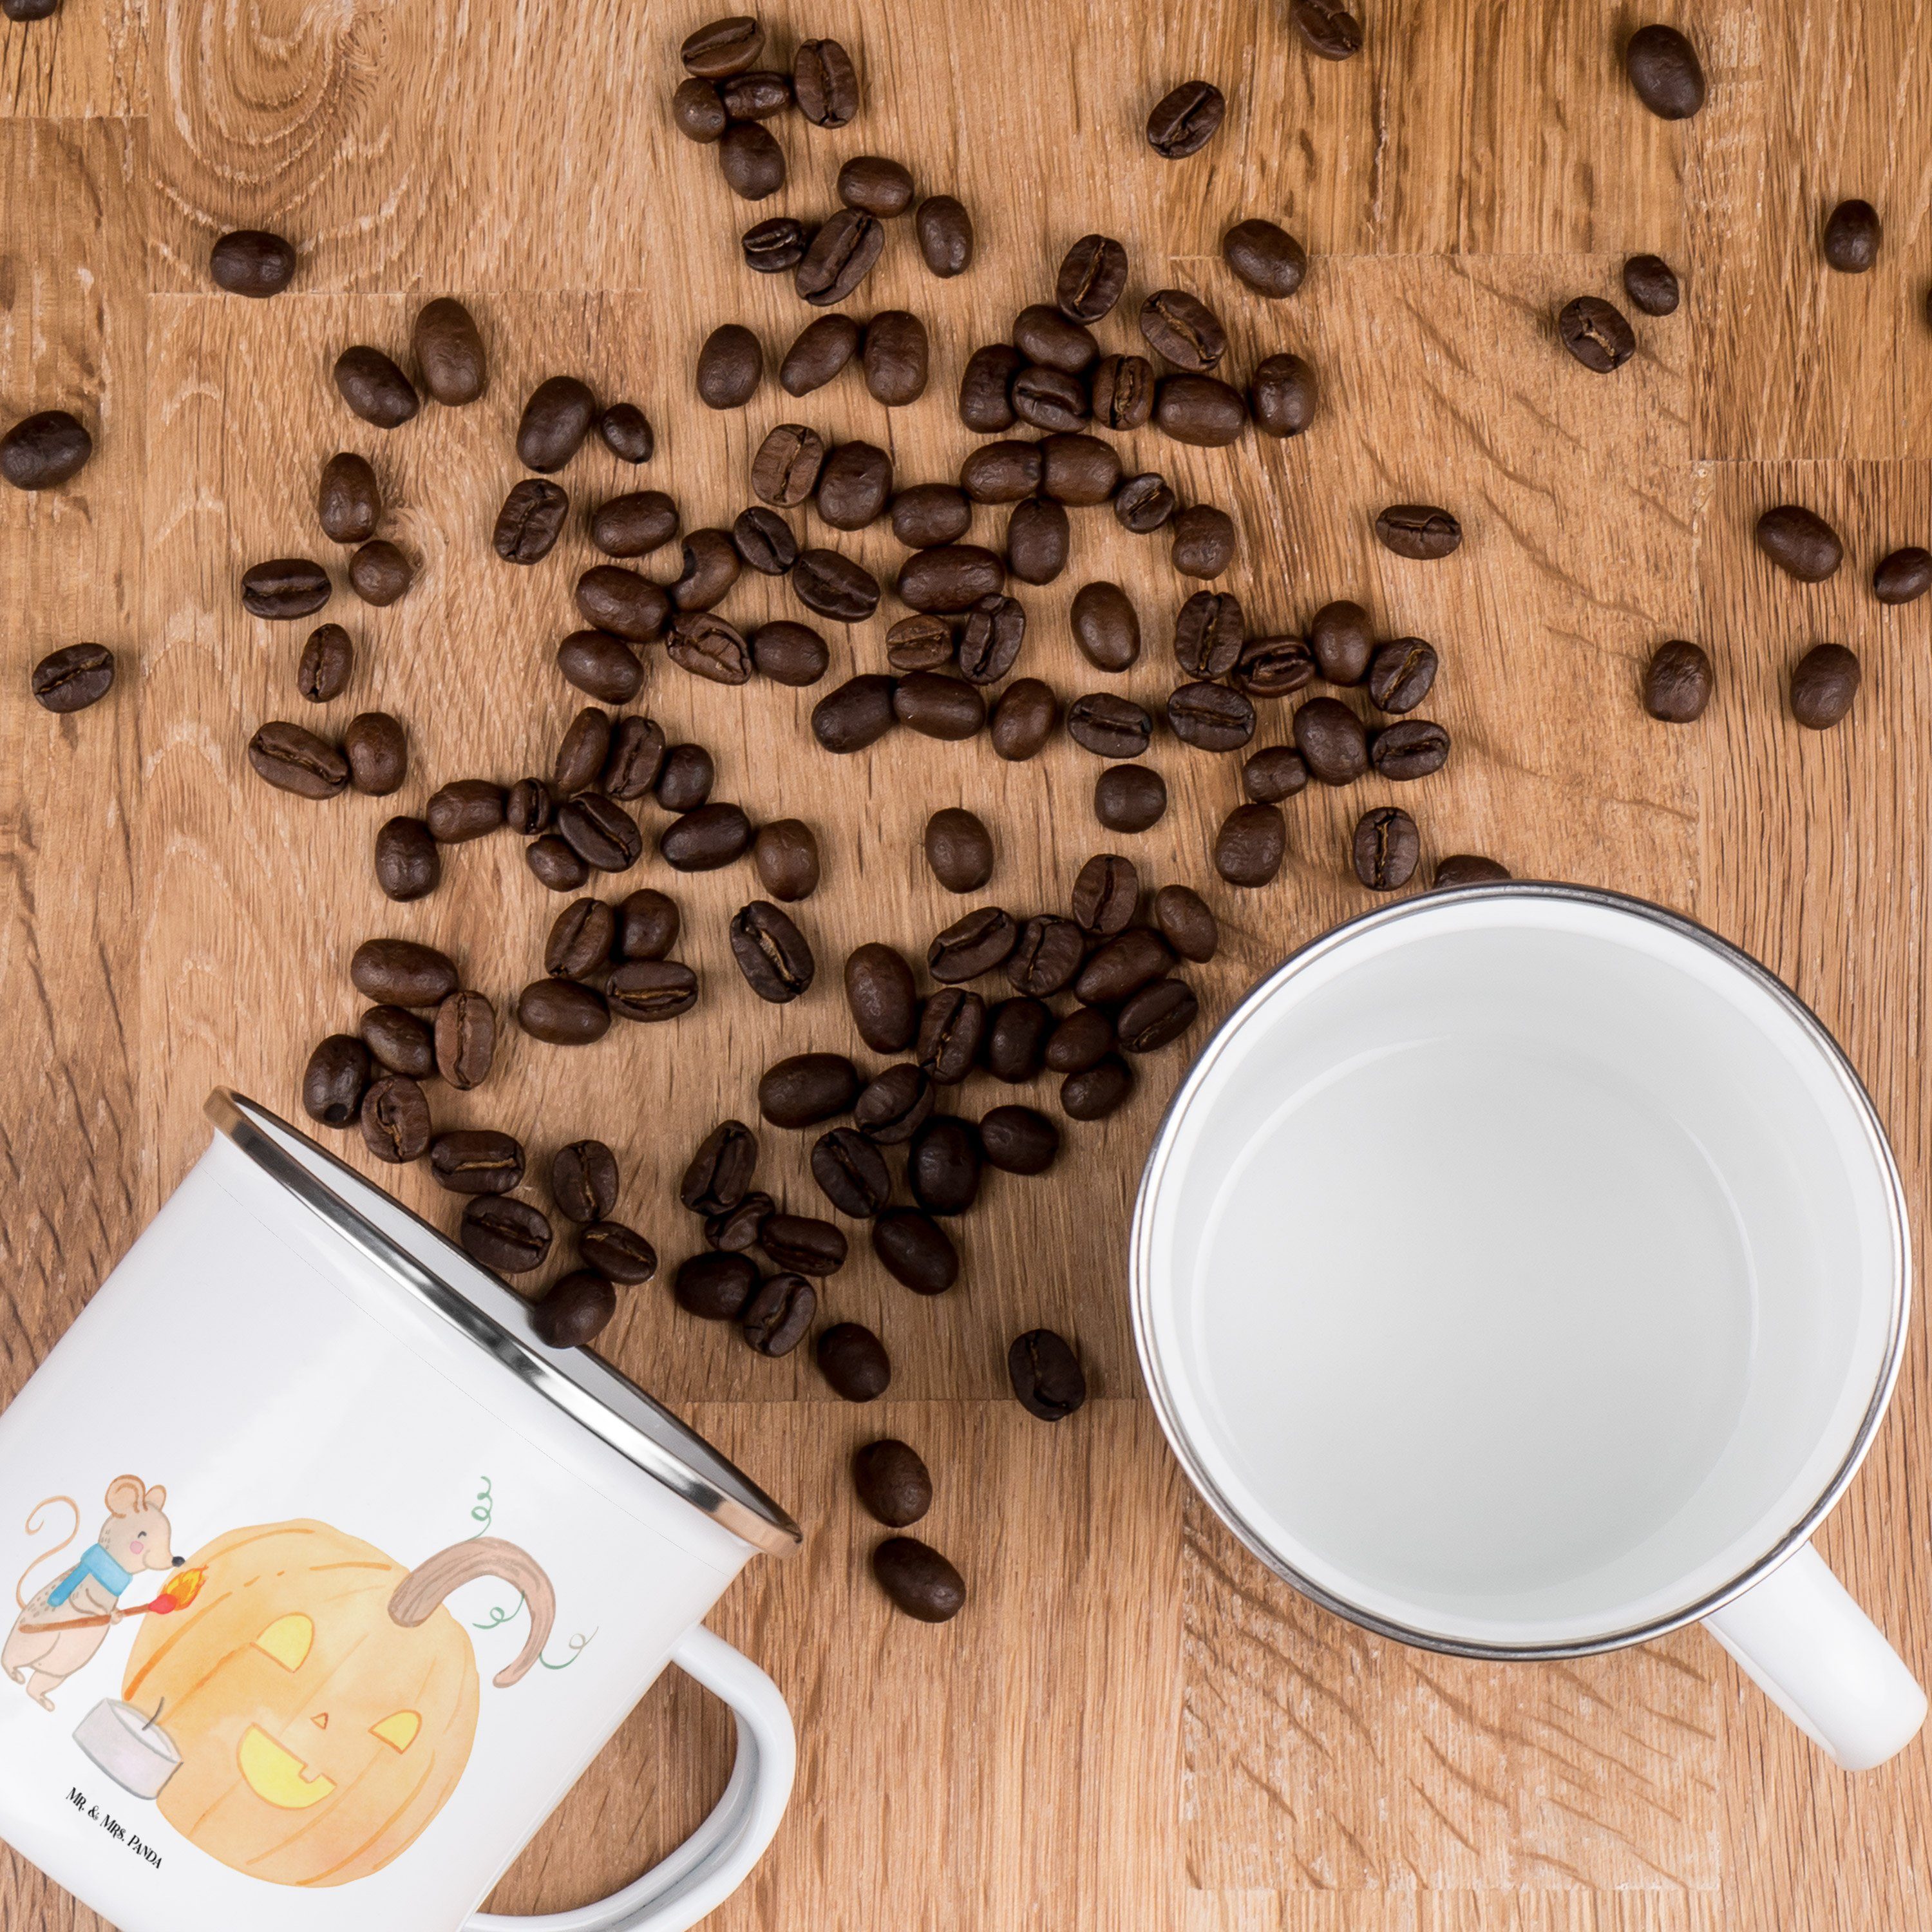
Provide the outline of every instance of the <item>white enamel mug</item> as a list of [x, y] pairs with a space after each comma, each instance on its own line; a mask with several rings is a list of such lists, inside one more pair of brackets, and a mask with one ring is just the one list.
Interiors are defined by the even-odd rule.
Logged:
[[[740, 1883], [777, 1829], [794, 1778], [794, 1738], [785, 1704], [767, 1677], [700, 1622], [751, 1556], [796, 1546], [790, 1518], [711, 1448], [595, 1357], [539, 1342], [522, 1298], [382, 1192], [254, 1102], [218, 1093], [212, 1144], [0, 1419], [0, 1586], [14, 1585], [0, 1658], [0, 1837], [124, 1932], [681, 1932]], [[474, 1908], [669, 1662], [733, 1708], [738, 1753], [724, 1796], [692, 1839], [615, 1898], [543, 1919], [473, 1916]]]
[[1896, 1378], [1909, 1305], [1910, 1246], [1899, 1177], [1868, 1096], [1820, 1022], [1772, 974], [1696, 925], [1646, 903], [1569, 886], [1519, 883], [1442, 892], [1396, 903], [1328, 934], [1263, 981], [1210, 1042], [1172, 1102], [1148, 1160], [1132, 1233], [1132, 1315], [1144, 1374], [1175, 1454], [1204, 1498], [1260, 1560], [1321, 1604], [1384, 1636], [1472, 1658], [1553, 1658], [1616, 1648], [1700, 1620], [1826, 1753], [1852, 1769], [1882, 1762], [1917, 1732], [1927, 1708], [1921, 1687], [1808, 1542], [1869, 1448]]

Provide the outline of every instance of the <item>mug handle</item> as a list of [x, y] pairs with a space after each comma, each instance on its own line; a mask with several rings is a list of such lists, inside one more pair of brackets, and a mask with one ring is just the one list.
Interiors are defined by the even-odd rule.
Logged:
[[788, 1708], [772, 1680], [740, 1652], [700, 1624], [688, 1631], [671, 1652], [670, 1660], [730, 1706], [736, 1718], [736, 1746], [730, 1778], [717, 1804], [690, 1838], [631, 1885], [601, 1901], [542, 1917], [474, 1913], [465, 1922], [462, 1932], [682, 1932], [713, 1910], [741, 1884], [767, 1846], [783, 1816], [796, 1772], [795, 1736]]
[[1927, 1694], [1886, 1640], [1808, 1542], [1750, 1588], [1704, 1619], [1705, 1626], [1772, 1700], [1834, 1762], [1848, 1771], [1872, 1768], [1901, 1750], [1919, 1730], [1928, 1711]]

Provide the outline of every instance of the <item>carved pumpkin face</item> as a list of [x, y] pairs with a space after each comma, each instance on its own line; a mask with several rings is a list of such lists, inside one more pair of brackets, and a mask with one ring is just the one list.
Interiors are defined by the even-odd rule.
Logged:
[[[122, 1694], [140, 1710], [156, 1712], [182, 1759], [158, 1801], [164, 1817], [191, 1843], [237, 1871], [278, 1884], [310, 1886], [340, 1885], [380, 1870], [415, 1841], [452, 1793], [469, 1759], [478, 1711], [478, 1685], [470, 1635], [437, 1600], [458, 1582], [500, 1566], [460, 1544], [412, 1574], [373, 1546], [314, 1521], [242, 1529], [217, 1540], [192, 1558], [206, 1577], [191, 1608], [146, 1622], [130, 1655]], [[547, 1634], [547, 1583], [531, 1607]]]

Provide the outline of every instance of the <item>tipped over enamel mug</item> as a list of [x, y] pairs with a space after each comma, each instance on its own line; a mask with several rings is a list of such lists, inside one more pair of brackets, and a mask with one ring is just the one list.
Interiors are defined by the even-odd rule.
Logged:
[[1168, 1111], [1147, 1165], [1132, 1232], [1132, 1317], [1143, 1370], [1171, 1444], [1201, 1494], [1260, 1560], [1314, 1600], [1383, 1636], [1474, 1658], [1548, 1659], [1612, 1650], [1699, 1621], [1836, 1762], [1863, 1769], [1901, 1750], [1923, 1722], [1924, 1691], [1808, 1540], [1869, 1448], [1892, 1392], [1908, 1314], [1911, 1257], [1900, 1178], [1870, 1099], [1824, 1027], [1774, 976], [1696, 924], [1641, 902], [1564, 885], [1516, 883], [1455, 889], [1396, 903], [1334, 931], [1288, 959], [1237, 1009], [1204, 1049]]
[[[264, 1108], [225, 1092], [208, 1102], [217, 1132], [206, 1152], [0, 1418], [0, 1583], [14, 1592], [0, 1655], [0, 1838], [124, 1932], [680, 1932], [739, 1884], [776, 1832], [790, 1790], [795, 1744], [786, 1706], [766, 1676], [701, 1623], [749, 1558], [797, 1544], [791, 1519], [718, 1453], [596, 1358], [539, 1341], [523, 1299], [418, 1219]], [[680, 1667], [734, 1709], [737, 1754], [724, 1796], [692, 1839], [612, 1899], [542, 1919], [481, 1916], [474, 1909], [668, 1663]]]

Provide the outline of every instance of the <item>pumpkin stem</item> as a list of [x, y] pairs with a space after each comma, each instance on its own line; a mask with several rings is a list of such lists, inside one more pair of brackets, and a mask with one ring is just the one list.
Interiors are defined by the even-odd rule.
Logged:
[[530, 1635], [518, 1657], [492, 1678], [496, 1688], [508, 1688], [520, 1681], [536, 1664], [553, 1627], [555, 1609], [554, 1591], [545, 1572], [527, 1552], [506, 1540], [478, 1537], [457, 1544], [429, 1558], [398, 1585], [388, 1604], [390, 1616], [400, 1627], [412, 1628], [422, 1624], [454, 1589], [484, 1576], [494, 1576], [510, 1582], [524, 1594], [530, 1613]]

